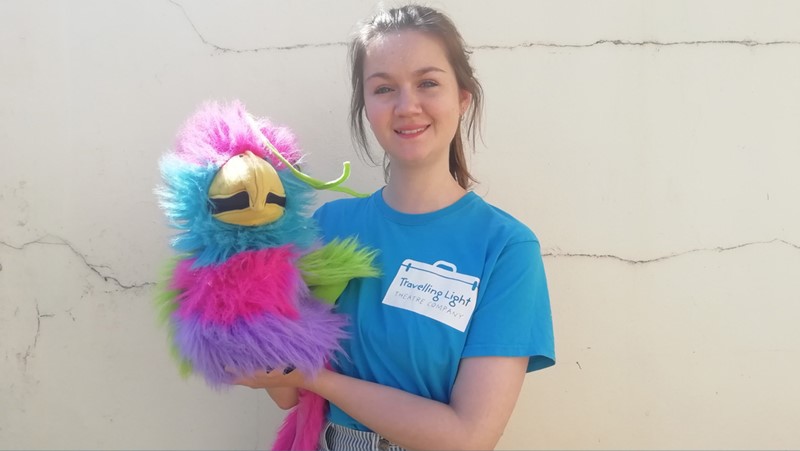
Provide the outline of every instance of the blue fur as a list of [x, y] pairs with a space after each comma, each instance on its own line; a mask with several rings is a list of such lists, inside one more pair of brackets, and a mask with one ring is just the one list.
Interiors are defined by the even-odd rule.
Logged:
[[172, 154], [162, 158], [160, 165], [162, 177], [165, 185], [156, 191], [171, 226], [181, 231], [172, 241], [172, 246], [176, 251], [189, 254], [196, 259], [195, 267], [221, 263], [236, 253], [291, 244], [305, 250], [314, 243], [318, 235], [316, 224], [310, 217], [308, 211], [313, 201], [313, 188], [299, 180], [287, 169], [277, 172], [286, 192], [286, 207], [283, 216], [274, 223], [251, 227], [227, 224], [212, 217], [207, 192], [218, 169], [216, 165], [199, 166], [187, 163]]

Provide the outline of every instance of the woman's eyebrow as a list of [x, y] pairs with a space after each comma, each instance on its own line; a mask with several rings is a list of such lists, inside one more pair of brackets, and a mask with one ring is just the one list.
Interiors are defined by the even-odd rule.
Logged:
[[446, 71], [438, 67], [434, 66], [429, 66], [421, 68], [415, 71], [414, 72], [415, 75], [422, 75], [426, 74], [430, 72], [438, 72], [445, 73]]
[[374, 78], [380, 78], [385, 79], [387, 80], [391, 78], [387, 73], [383, 72], [377, 72], [372, 74], [365, 79], [365, 81], [368, 81]]
[[[419, 76], [424, 75], [431, 72], [437, 72], [446, 73], [446, 71], [438, 67], [434, 66], [427, 66], [413, 71], [414, 76]], [[388, 73], [384, 72], [377, 72], [368, 76], [365, 81], [375, 78], [379, 78], [387, 80], [393, 79]]]

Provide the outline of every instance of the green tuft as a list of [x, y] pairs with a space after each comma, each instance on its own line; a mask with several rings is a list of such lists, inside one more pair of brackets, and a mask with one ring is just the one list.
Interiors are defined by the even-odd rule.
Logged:
[[178, 308], [177, 298], [181, 291], [170, 288], [170, 283], [173, 278], [175, 270], [179, 261], [186, 256], [176, 256], [169, 259], [162, 270], [162, 276], [155, 287], [154, 306], [156, 310], [158, 324], [162, 327], [166, 327], [170, 344], [170, 354], [179, 366], [179, 373], [183, 378], [187, 378], [192, 372], [192, 367], [190, 362], [182, 357], [179, 352], [174, 338], [175, 334], [175, 327], [171, 320], [172, 315]]
[[323, 247], [305, 255], [298, 260], [298, 267], [302, 272], [304, 280], [315, 296], [329, 303], [335, 302], [350, 280], [354, 278], [365, 277], [376, 277], [381, 274], [373, 264], [377, 251], [360, 247], [355, 237], [342, 240], [334, 239]]

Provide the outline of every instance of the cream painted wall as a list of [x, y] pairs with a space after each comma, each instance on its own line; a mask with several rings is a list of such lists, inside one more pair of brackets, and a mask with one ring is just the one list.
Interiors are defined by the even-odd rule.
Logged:
[[[530, 224], [543, 243], [553, 305], [559, 364], [530, 376], [499, 448], [604, 449], [800, 448], [800, 396], [800, 181], [800, 3], [789, 1], [492, 1], [434, 1], [451, 15], [474, 50], [474, 62], [487, 94], [485, 140], [472, 159], [480, 184], [475, 191]], [[370, 191], [381, 184], [380, 171], [360, 164], [351, 149], [346, 124], [348, 93], [345, 43], [354, 23], [372, 12], [372, 1], [22, 1], [0, 0], [0, 425], [0, 449], [265, 449], [282, 415], [263, 394], [240, 388], [217, 394], [197, 380], [181, 381], [168, 355], [164, 334], [155, 325], [149, 297], [170, 235], [151, 191], [158, 182], [157, 159], [168, 148], [181, 121], [204, 99], [244, 99], [252, 111], [293, 127], [309, 155], [307, 169], [322, 179], [335, 176], [342, 159], [354, 160], [353, 187]]]

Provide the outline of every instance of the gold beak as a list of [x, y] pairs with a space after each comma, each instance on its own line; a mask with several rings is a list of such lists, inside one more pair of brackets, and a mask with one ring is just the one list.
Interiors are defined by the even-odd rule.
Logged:
[[208, 196], [211, 203], [213, 217], [227, 223], [245, 226], [258, 226], [276, 221], [283, 215], [285, 207], [285, 191], [276, 170], [269, 162], [255, 155], [249, 150], [228, 160], [219, 170], [215, 176], [208, 191]]

